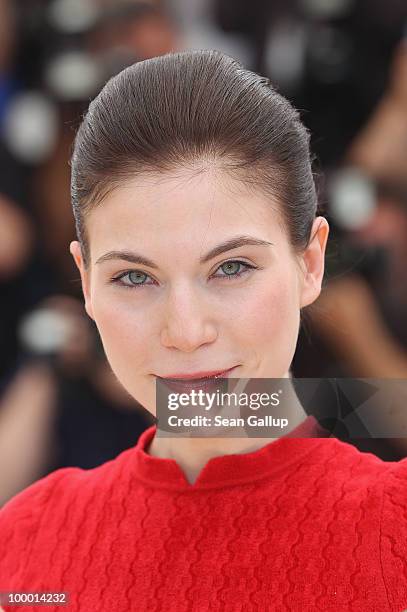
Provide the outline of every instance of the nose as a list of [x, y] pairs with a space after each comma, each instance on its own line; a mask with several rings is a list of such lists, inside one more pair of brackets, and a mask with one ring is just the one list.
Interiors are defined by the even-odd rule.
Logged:
[[201, 295], [192, 289], [183, 286], [169, 292], [168, 298], [164, 306], [164, 322], [161, 333], [161, 343], [167, 348], [174, 348], [187, 353], [192, 352], [203, 345], [212, 343], [217, 337], [217, 332], [216, 325]]

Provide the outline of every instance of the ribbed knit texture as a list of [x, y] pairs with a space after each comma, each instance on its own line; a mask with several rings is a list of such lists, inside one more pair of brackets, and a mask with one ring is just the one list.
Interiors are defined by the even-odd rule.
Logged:
[[407, 609], [407, 460], [389, 463], [334, 438], [291, 437], [322, 435], [314, 418], [309, 416], [291, 435], [273, 441], [254, 452], [214, 457], [205, 465], [194, 484], [189, 484], [176, 460], [153, 457], [146, 452], [156, 430], [155, 425], [146, 430], [133, 448], [126, 450], [115, 459], [93, 469], [63, 468], [34, 483], [7, 503], [0, 512], [0, 591], [69, 592], [69, 606], [3, 606], [4, 610], [62, 610], [90, 612], [277, 611], [400, 612]]

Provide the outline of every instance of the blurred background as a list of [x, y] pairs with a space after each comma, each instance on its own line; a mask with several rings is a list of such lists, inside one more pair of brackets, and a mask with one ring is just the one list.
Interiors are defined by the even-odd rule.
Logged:
[[[70, 171], [68, 163], [75, 131], [87, 106], [107, 80], [130, 63], [174, 50], [215, 47], [239, 59], [245, 66], [270, 77], [273, 84], [301, 111], [302, 119], [311, 131], [321, 209], [331, 226], [323, 292], [318, 300], [305, 310], [292, 370], [293, 377], [354, 377], [407, 379], [407, 34], [407, 2], [401, 0], [167, 0], [145, 2], [111, 0], [0, 0], [0, 505], [34, 481], [58, 468], [71, 465], [90, 468], [105, 462], [136, 443], [141, 432], [155, 421], [117, 382], [108, 365], [94, 323], [85, 313], [79, 275], [69, 251], [69, 243], [76, 238], [69, 191]], [[361, 450], [391, 462], [407, 456], [407, 438], [349, 440]]]

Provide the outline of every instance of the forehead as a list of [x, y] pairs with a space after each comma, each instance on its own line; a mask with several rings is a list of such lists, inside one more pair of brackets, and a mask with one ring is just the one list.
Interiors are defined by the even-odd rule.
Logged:
[[97, 257], [102, 249], [134, 246], [135, 241], [139, 244], [167, 244], [172, 240], [174, 244], [185, 243], [201, 245], [206, 234], [206, 243], [216, 242], [218, 238], [224, 239], [226, 231], [231, 234], [255, 231], [265, 237], [281, 235], [282, 230], [278, 203], [261, 191], [216, 168], [210, 167], [201, 170], [180, 169], [164, 174], [143, 174], [125, 182], [109, 194], [89, 215], [87, 225], [91, 246], [96, 251], [92, 254]]

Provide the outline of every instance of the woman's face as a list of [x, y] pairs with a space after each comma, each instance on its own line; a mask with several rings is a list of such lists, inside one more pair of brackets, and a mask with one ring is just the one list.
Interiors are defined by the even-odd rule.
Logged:
[[[314, 221], [313, 233], [320, 227], [312, 243], [300, 258], [293, 256], [288, 238], [277, 217], [277, 205], [259, 192], [250, 191], [241, 182], [214, 168], [196, 173], [184, 169], [154, 177], [146, 175], [125, 183], [93, 210], [87, 221], [91, 258], [89, 270], [84, 269], [78, 241], [71, 242], [70, 250], [80, 270], [87, 312], [97, 325], [107, 358], [116, 377], [132, 397], [155, 415], [155, 378], [209, 371], [221, 371], [237, 366], [231, 375], [235, 378], [286, 377], [294, 354], [299, 330], [300, 308], [314, 301], [320, 292], [324, 268], [324, 255], [329, 226], [322, 216]], [[244, 244], [242, 238], [262, 244]]]

